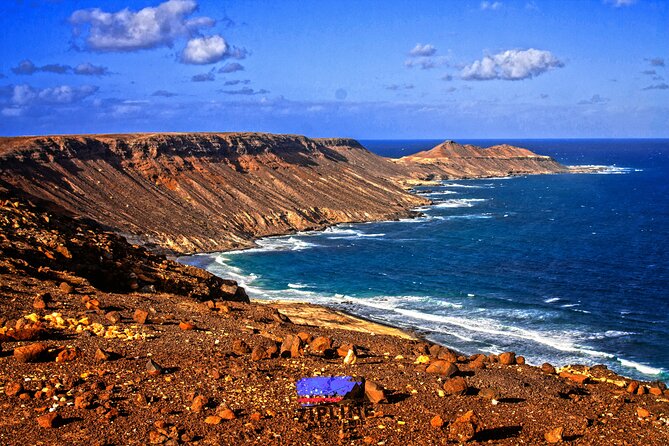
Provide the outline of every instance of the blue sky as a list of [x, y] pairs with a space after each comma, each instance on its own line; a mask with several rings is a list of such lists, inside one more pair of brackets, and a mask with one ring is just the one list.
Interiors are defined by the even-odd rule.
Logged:
[[0, 135], [158, 131], [260, 131], [363, 138], [505, 138], [580, 137], [669, 137], [669, 2], [663, 0], [463, 1], [357, 1], [69, 0], [1, 0], [0, 5]]

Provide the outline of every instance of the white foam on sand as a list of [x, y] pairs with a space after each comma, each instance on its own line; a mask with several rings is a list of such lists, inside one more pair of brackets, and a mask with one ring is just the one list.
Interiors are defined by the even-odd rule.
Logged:
[[659, 368], [652, 367], [647, 365], [624, 359], [620, 358], [616, 358], [618, 362], [622, 365], [626, 367], [635, 369], [640, 372], [644, 374], [653, 376], [662, 374], [663, 370]]

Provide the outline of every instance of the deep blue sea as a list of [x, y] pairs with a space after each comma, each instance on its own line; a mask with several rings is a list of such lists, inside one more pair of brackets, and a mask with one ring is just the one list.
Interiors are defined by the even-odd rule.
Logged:
[[[420, 209], [425, 216], [400, 221], [335, 226], [327, 230], [259, 240], [257, 250], [201, 255], [180, 259], [241, 282], [252, 297], [303, 300], [332, 305], [374, 320], [419, 331], [429, 339], [467, 353], [516, 351], [533, 364], [604, 364], [626, 376], [648, 380], [669, 380], [669, 140], [487, 140], [462, 142], [487, 146], [503, 142], [525, 147], [568, 164], [592, 164], [612, 166], [604, 174], [552, 175], [493, 179], [445, 181], [438, 187], [420, 187], [416, 191], [434, 201], [434, 205]], [[368, 149], [385, 156], [402, 156], [432, 147], [442, 141], [361, 141]]]

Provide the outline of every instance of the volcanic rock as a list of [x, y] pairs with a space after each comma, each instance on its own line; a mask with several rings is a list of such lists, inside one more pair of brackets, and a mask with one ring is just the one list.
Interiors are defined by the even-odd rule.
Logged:
[[502, 353], [497, 357], [499, 358], [499, 362], [503, 365], [512, 365], [516, 363], [516, 359], [515, 354], [514, 352], [504, 352], [506, 353]]
[[467, 391], [468, 387], [466, 382], [463, 377], [457, 376], [459, 377], [454, 377], [449, 379], [444, 382], [443, 387], [444, 392], [449, 395], [464, 395]]
[[242, 356], [251, 353], [251, 350], [247, 343], [243, 340], [239, 339], [235, 339], [233, 342], [232, 347], [232, 351], [235, 355], [240, 356]]
[[133, 316], [133, 320], [139, 324], [145, 324], [147, 321], [148, 316], [148, 312], [140, 309], [136, 309]]
[[553, 366], [549, 363], [543, 363], [541, 367], [542, 372], [546, 373], [547, 374], [555, 374], [556, 372], [556, 370], [554, 366]]
[[44, 358], [48, 350], [48, 348], [45, 344], [41, 343], [36, 343], [21, 347], [15, 348], [13, 354], [17, 361], [22, 362], [36, 362]]
[[433, 362], [427, 367], [426, 372], [428, 373], [441, 375], [447, 377], [449, 377], [455, 374], [459, 371], [458, 367], [453, 363], [441, 360], [438, 360]]
[[366, 397], [371, 403], [376, 404], [387, 400], [384, 389], [381, 385], [373, 381], [365, 380], [365, 386], [364, 388]]
[[449, 438], [456, 441], [465, 442], [472, 440], [480, 429], [478, 418], [472, 410], [470, 410], [463, 415], [457, 418], [449, 427]]
[[53, 428], [58, 427], [61, 421], [60, 415], [56, 412], [52, 412], [41, 416], [37, 418], [38, 425], [43, 428]]
[[564, 428], [562, 427], [558, 427], [549, 431], [544, 434], [544, 437], [547, 442], [552, 444], [561, 442], [563, 440], [563, 436]]

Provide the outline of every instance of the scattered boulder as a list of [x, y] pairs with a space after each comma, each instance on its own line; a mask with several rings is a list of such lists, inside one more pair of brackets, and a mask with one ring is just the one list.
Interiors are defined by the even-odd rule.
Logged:
[[301, 332], [296, 335], [302, 340], [303, 343], [308, 344], [313, 340], [313, 336], [308, 333], [304, 332]]
[[95, 353], [94, 357], [96, 361], [102, 362], [107, 361], [111, 358], [111, 354], [107, 352], [102, 349], [98, 348]]
[[505, 353], [501, 353], [498, 357], [499, 361], [500, 364], [505, 365], [512, 365], [516, 363], [516, 357], [514, 352], [503, 352]]
[[552, 444], [557, 443], [563, 441], [563, 436], [564, 428], [562, 427], [558, 427], [549, 431], [544, 434], [544, 437], [547, 442]]
[[43, 428], [54, 428], [58, 427], [61, 421], [62, 421], [60, 415], [56, 412], [52, 412], [41, 416], [37, 418], [38, 425]]
[[74, 287], [68, 283], [66, 282], [61, 282], [59, 286], [60, 291], [64, 293], [65, 294], [70, 294], [74, 292]]
[[442, 360], [453, 363], [457, 362], [458, 358], [456, 354], [452, 351], [446, 348], [442, 348], [439, 352], [437, 356], [437, 359]]
[[147, 322], [148, 316], [148, 312], [140, 309], [136, 309], [133, 316], [133, 320], [139, 324], [144, 324]]
[[324, 355], [332, 349], [332, 339], [325, 337], [316, 337], [309, 345], [309, 347], [312, 352], [322, 355]]
[[498, 391], [492, 388], [484, 388], [480, 390], [478, 394], [481, 398], [493, 401], [497, 401], [500, 399], [500, 395]]
[[207, 424], [213, 425], [217, 425], [221, 423], [222, 419], [220, 416], [216, 415], [210, 415], [205, 418], [204, 422]]
[[179, 323], [179, 328], [182, 330], [186, 331], [193, 330], [196, 328], [195, 324], [188, 322], [183, 321]]
[[430, 421], [431, 426], [438, 429], [442, 428], [444, 424], [444, 422], [441, 416], [437, 415], [438, 416], [434, 416]]
[[15, 348], [13, 354], [17, 361], [26, 363], [31, 362], [36, 362], [42, 360], [46, 355], [48, 348], [45, 344], [41, 343], [35, 343], [26, 346], [20, 347]]
[[543, 363], [541, 367], [542, 372], [548, 374], [555, 374], [556, 372], [556, 370], [554, 366], [553, 366], [549, 363]]
[[94, 397], [92, 393], [86, 392], [80, 395], [76, 396], [74, 400], [74, 407], [77, 409], [88, 409], [92, 406]]
[[337, 355], [342, 358], [345, 358], [350, 350], [353, 350], [356, 355], [357, 355], [357, 350], [354, 344], [348, 343], [340, 346], [337, 350]]
[[387, 401], [384, 388], [376, 382], [368, 380], [365, 380], [365, 395], [368, 400], [373, 404], [377, 404], [383, 401]]
[[163, 373], [163, 368], [151, 359], [149, 359], [146, 364], [146, 369], [149, 374], [153, 376], [157, 376]]
[[120, 313], [117, 311], [111, 311], [105, 314], [105, 318], [110, 322], [115, 325], [119, 323], [122, 319]]
[[637, 414], [640, 418], [645, 418], [650, 416], [650, 411], [642, 407], [638, 407], [636, 410]]
[[242, 356], [251, 353], [251, 350], [247, 343], [243, 340], [239, 339], [235, 339], [232, 344], [232, 351], [235, 355], [240, 356]]
[[649, 389], [649, 393], [652, 395], [656, 396], [660, 396], [663, 394], [662, 390], [658, 387], [650, 387]]
[[458, 367], [453, 363], [441, 360], [438, 360], [433, 362], [427, 367], [426, 371], [427, 373], [436, 374], [448, 377], [452, 376], [459, 371]]
[[470, 410], [463, 415], [457, 418], [449, 427], [449, 438], [456, 441], [467, 442], [473, 439], [480, 430], [480, 427], [478, 419], [474, 412]]
[[76, 347], [72, 348], [65, 348], [58, 354], [56, 358], [56, 362], [67, 362], [72, 361], [81, 356], [81, 350]]
[[252, 350], [251, 355], [251, 360], [254, 361], [258, 361], [269, 358], [270, 356], [265, 348], [258, 346], [257, 346]]
[[267, 354], [270, 358], [278, 356], [280, 351], [279, 349], [279, 345], [275, 342], [271, 342], [269, 346], [268, 346], [266, 350]]
[[480, 369], [484, 369], [486, 365], [487, 357], [484, 355], [476, 355], [474, 359], [469, 361], [469, 367], [472, 369], [476, 370]]
[[5, 389], [4, 391], [6, 395], [10, 397], [15, 396], [21, 393], [24, 389], [23, 384], [19, 381], [15, 382], [10, 382], [5, 385]]
[[345, 365], [352, 365], [356, 363], [357, 361], [357, 356], [354, 350], [352, 349], [351, 349], [346, 356], [343, 361]]
[[287, 335], [284, 339], [281, 345], [280, 352], [280, 356], [285, 358], [289, 357], [296, 358], [302, 356], [302, 341], [298, 336], [294, 335]]
[[46, 300], [44, 299], [44, 295], [40, 294], [34, 298], [33, 304], [33, 308], [38, 310], [45, 309], [47, 305], [46, 304]]
[[524, 356], [517, 356], [516, 359], [516, 364], [519, 365], [524, 365], [526, 361], [525, 360]]
[[458, 376], [449, 379], [444, 382], [443, 387], [444, 392], [449, 395], [463, 395], [467, 392], [468, 388], [466, 381], [463, 377]]
[[221, 404], [218, 408], [216, 414], [216, 415], [220, 417], [224, 420], [231, 420], [236, 419], [236, 416], [234, 412], [225, 404]]
[[565, 370], [565, 371], [560, 372], [559, 377], [567, 379], [580, 385], [584, 384], [589, 381], [588, 380], [588, 376], [587, 375], [571, 373], [571, 372]]
[[191, 411], [196, 412], [201, 412], [209, 402], [208, 398], [205, 397], [201, 395], [197, 395], [193, 400], [191, 406]]

